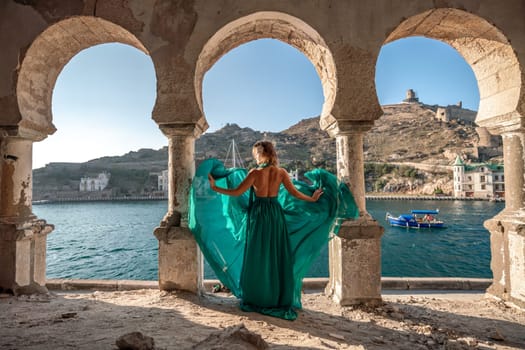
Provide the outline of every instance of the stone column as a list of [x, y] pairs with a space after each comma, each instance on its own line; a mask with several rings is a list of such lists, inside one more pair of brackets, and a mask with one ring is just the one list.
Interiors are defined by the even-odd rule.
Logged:
[[490, 231], [491, 253], [491, 267], [493, 274], [493, 282], [486, 292], [513, 303], [525, 308], [525, 172], [525, 132], [521, 128], [517, 131], [506, 131], [502, 132], [504, 152], [505, 198], [505, 209], [493, 218], [485, 221], [484, 225]]
[[187, 217], [188, 213], [188, 201], [191, 182], [195, 172], [194, 155], [195, 134], [193, 125], [174, 127], [160, 127], [164, 134], [168, 137], [169, 143], [168, 150], [169, 154], [168, 165], [169, 180], [168, 211], [159, 226], [155, 229], [154, 234], [159, 241], [159, 289], [164, 290], [185, 290], [197, 293], [201, 284], [202, 274], [202, 258], [196, 242], [188, 227]]
[[47, 293], [46, 284], [46, 242], [47, 236], [53, 229], [53, 225], [47, 225], [45, 220], [38, 220], [32, 212], [32, 140], [9, 136], [1, 139], [0, 144], [0, 264], [0, 289], [14, 294]]
[[359, 209], [359, 218], [354, 221], [345, 221], [342, 226], [337, 236], [332, 237], [329, 244], [329, 263], [330, 277], [325, 292], [341, 305], [370, 304], [381, 304], [381, 237], [384, 230], [366, 211], [364, 171], [363, 141], [365, 133], [371, 126], [354, 125], [350, 124], [343, 131], [340, 124], [335, 131], [328, 131], [336, 137], [338, 178], [348, 184], [354, 196]]

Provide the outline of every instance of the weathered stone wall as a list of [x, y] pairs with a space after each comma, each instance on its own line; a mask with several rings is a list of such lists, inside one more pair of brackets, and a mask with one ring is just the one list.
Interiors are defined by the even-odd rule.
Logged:
[[[52, 115], [47, 111], [53, 86], [60, 69], [80, 50], [100, 43], [117, 41], [132, 45], [150, 54], [155, 65], [158, 82], [158, 94], [153, 117], [159, 124], [182, 123], [197, 123], [202, 130], [206, 128], [200, 101], [200, 75], [215, 61], [234, 47], [258, 38], [273, 37], [297, 47], [309, 57], [320, 74], [328, 104], [322, 114], [341, 120], [374, 120], [382, 115], [375, 92], [374, 76], [377, 56], [383, 44], [407, 36], [422, 35], [444, 41], [457, 49], [471, 65], [478, 79], [481, 97], [479, 121], [523, 109], [521, 85], [522, 75], [517, 55], [524, 52], [521, 36], [525, 29], [523, 21], [509, 15], [524, 9], [521, 1], [508, 1], [504, 7], [496, 1], [405, 1], [401, 4], [394, 1], [363, 4], [359, 1], [301, 1], [300, 6], [294, 1], [266, 1], [264, 5], [256, 1], [123, 1], [119, 0], [93, 1], [63, 1], [40, 1], [26, 5], [16, 1], [5, 1], [0, 15], [2, 47], [0, 79], [0, 122], [15, 124], [24, 121], [31, 127], [41, 126], [44, 133], [52, 133]], [[198, 59], [208, 42], [215, 47], [202, 72], [198, 72]], [[32, 48], [35, 39], [48, 28], [52, 31], [42, 37], [46, 42]], [[29, 74], [35, 86], [24, 88], [28, 79], [23, 74]], [[229, 32], [215, 35], [226, 28]], [[17, 23], [24, 23], [22, 31]]]
[[438, 107], [436, 113], [436, 119], [444, 122], [448, 122], [451, 120], [450, 111], [448, 108], [444, 107]]

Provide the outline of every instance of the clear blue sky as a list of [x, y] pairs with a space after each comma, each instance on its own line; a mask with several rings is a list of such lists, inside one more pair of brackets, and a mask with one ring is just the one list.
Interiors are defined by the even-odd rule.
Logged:
[[[58, 131], [34, 146], [33, 168], [39, 168], [50, 162], [82, 162], [103, 156], [120, 155], [143, 148], [159, 149], [168, 143], [151, 117], [156, 95], [156, 79], [151, 59], [135, 48], [120, 44], [105, 44], [86, 49], [75, 56], [64, 68], [57, 80], [53, 95], [53, 121]], [[319, 78], [312, 65], [305, 56], [294, 48], [277, 40], [263, 39], [245, 44], [231, 51], [217, 62], [205, 76], [203, 87], [204, 110], [212, 132], [229, 122], [262, 131], [282, 131], [302, 119], [319, 115], [322, 107], [323, 95]], [[477, 83], [471, 68], [453, 48], [438, 41], [421, 38], [401, 39], [384, 46], [380, 53], [376, 67], [376, 82], [378, 98], [381, 104], [399, 103], [403, 100], [407, 89], [415, 90], [422, 103], [443, 105], [454, 104], [461, 99], [464, 108], [477, 110], [479, 102]]]

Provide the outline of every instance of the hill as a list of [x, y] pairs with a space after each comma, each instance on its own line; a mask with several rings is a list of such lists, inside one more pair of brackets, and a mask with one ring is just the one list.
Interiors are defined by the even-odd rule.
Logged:
[[[448, 120], [444, 121], [439, 117], [444, 107], [426, 105], [421, 103], [403, 103], [383, 106], [384, 114], [365, 137], [364, 148], [366, 167], [367, 191], [378, 191], [433, 194], [437, 188], [446, 192], [451, 192], [451, 174], [446, 171], [458, 154], [471, 161], [487, 161], [501, 159], [502, 151], [500, 138], [482, 135], [473, 122], [476, 112], [454, 106]], [[157, 186], [157, 175], [167, 167], [168, 152], [166, 147], [159, 150], [143, 149], [120, 156], [99, 158], [83, 163], [51, 163], [42, 168], [33, 170], [34, 199], [50, 198], [57, 194], [73, 196], [78, 193], [79, 180], [83, 176], [94, 176], [103, 171], [111, 172], [111, 178], [106, 195], [141, 195], [155, 193]], [[196, 142], [195, 157], [197, 161], [211, 157], [224, 159], [233, 138], [247, 167], [252, 166], [251, 147], [256, 140], [265, 139], [275, 142], [280, 157], [281, 165], [289, 169], [299, 169], [301, 173], [313, 167], [322, 167], [334, 172], [336, 167], [335, 141], [319, 128], [319, 117], [302, 120], [289, 128], [280, 132], [262, 132], [229, 124], [215, 132], [203, 134]]]

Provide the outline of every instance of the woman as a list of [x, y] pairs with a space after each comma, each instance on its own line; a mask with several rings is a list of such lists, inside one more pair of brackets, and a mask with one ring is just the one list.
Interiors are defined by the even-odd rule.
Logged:
[[[321, 169], [306, 174], [313, 183], [309, 185], [301, 182], [292, 183], [287, 172], [278, 166], [278, 158], [272, 143], [267, 141], [259, 141], [253, 147], [252, 152], [258, 166], [248, 173], [243, 169], [226, 169], [218, 160], [208, 160], [202, 163], [197, 170], [190, 197], [190, 219], [189, 225], [207, 260], [219, 279], [241, 300], [241, 308], [246, 311], [253, 311], [294, 321], [297, 316], [295, 309], [301, 307], [300, 299], [303, 276], [307, 273], [312, 263], [328, 240], [329, 232], [337, 232], [337, 217], [357, 217], [357, 209], [347, 186], [339, 184], [335, 176]], [[212, 190], [229, 196], [214, 196], [205, 189], [203, 176], [205, 172]]]
[[[251, 170], [243, 182], [236, 189], [225, 189], [216, 186], [214, 178], [209, 174], [210, 188], [217, 192], [233, 196], [239, 196], [253, 186], [255, 197], [252, 204], [249, 208], [244, 260], [240, 283], [242, 291], [242, 301], [241, 308], [246, 311], [256, 311], [266, 314], [275, 315], [289, 319], [294, 319], [298, 316], [292, 308], [294, 288], [293, 280], [293, 259], [283, 210], [277, 199], [281, 183], [295, 197], [305, 201], [316, 202], [322, 194], [322, 189], [316, 189], [312, 196], [308, 196], [300, 192], [294, 187], [286, 170], [278, 166], [278, 158], [272, 143], [267, 141], [260, 141], [254, 144], [252, 153], [258, 167]], [[273, 283], [260, 283], [260, 281], [272, 281]]]

